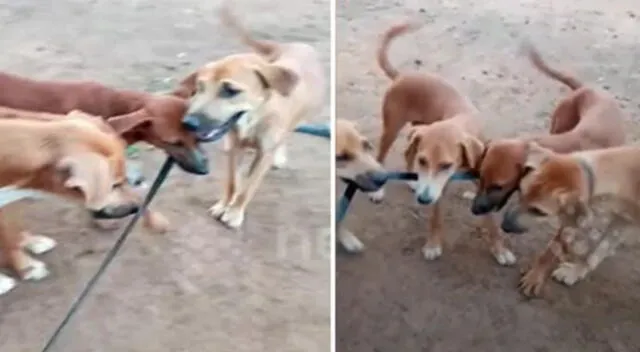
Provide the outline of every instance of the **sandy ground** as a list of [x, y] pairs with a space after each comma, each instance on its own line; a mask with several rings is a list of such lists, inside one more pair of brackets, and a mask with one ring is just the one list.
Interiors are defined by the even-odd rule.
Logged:
[[[271, 172], [249, 208], [244, 228], [238, 231], [226, 230], [207, 214], [208, 207], [217, 199], [220, 168], [205, 177], [197, 177], [175, 170], [152, 206], [173, 221], [174, 230], [165, 235], [151, 235], [142, 230], [135, 232], [53, 349], [66, 352], [135, 351], [199, 352], [208, 351], [328, 351], [330, 342], [330, 196], [330, 171], [329, 143], [313, 137], [295, 136], [291, 139], [289, 168]], [[4, 0], [0, 2], [0, 19], [3, 24], [1, 69], [38, 78], [93, 79], [119, 87], [156, 91], [166, 89], [173, 82], [205, 62], [243, 49], [218, 23], [214, 13], [217, 2], [210, 0], [62, 1]], [[89, 229], [85, 213], [75, 206], [43, 201], [27, 208], [29, 229], [59, 240], [59, 247], [41, 258], [51, 267], [52, 275], [40, 283], [24, 283], [0, 299], [0, 352], [38, 351], [119, 234]], [[323, 53], [328, 76], [330, 48], [329, 2], [325, 0], [296, 1], [275, 12], [271, 0], [234, 1], [236, 9], [250, 27], [274, 39], [308, 41]], [[153, 150], [142, 153], [148, 178], [152, 178], [163, 159], [163, 153]], [[212, 164], [222, 164], [221, 155], [217, 146], [208, 146]], [[326, 110], [312, 121], [321, 122], [329, 120], [328, 97]]]
[[[346, 224], [361, 236], [368, 248], [361, 256], [337, 255], [337, 350], [341, 352], [400, 351], [599, 351], [640, 351], [640, 263], [637, 245], [631, 245], [603, 263], [587, 280], [570, 289], [555, 283], [548, 284], [542, 299], [525, 301], [516, 289], [520, 269], [546, 242], [551, 227], [546, 224], [524, 237], [512, 238], [511, 242], [519, 261], [516, 268], [499, 267], [474, 231], [475, 221], [469, 211], [470, 202], [461, 197], [465, 186], [456, 187], [446, 198], [447, 246], [443, 257], [434, 262], [425, 262], [420, 253], [426, 227], [426, 211], [416, 204], [405, 185], [397, 184], [387, 188], [386, 203], [374, 206], [364, 197], [358, 197]], [[566, 88], [536, 72], [518, 52], [522, 38], [530, 38], [550, 62], [569, 68], [585, 80], [613, 91], [630, 116], [628, 131], [635, 140], [640, 134], [637, 115], [640, 110], [637, 45], [640, 35], [640, 6], [627, 1], [542, 1], [508, 0], [480, 1], [469, 0], [445, 1], [399, 0], [386, 2], [362, 0], [338, 2], [337, 112], [339, 117], [359, 121], [364, 132], [376, 142], [380, 131], [379, 113], [381, 97], [389, 82], [375, 64], [374, 53], [380, 34], [392, 24], [410, 17], [422, 19], [426, 25], [421, 31], [398, 39], [391, 48], [391, 62], [407, 71], [421, 62], [420, 70], [437, 72], [448, 78], [474, 101], [488, 120], [488, 136], [513, 136], [524, 131], [544, 131], [548, 126], [548, 115], [558, 97], [567, 92]], [[403, 135], [395, 144], [388, 166], [398, 169], [404, 140]]]

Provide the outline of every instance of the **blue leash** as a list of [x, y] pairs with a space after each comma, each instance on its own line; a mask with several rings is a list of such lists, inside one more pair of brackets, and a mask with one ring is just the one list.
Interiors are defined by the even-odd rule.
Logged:
[[[161, 167], [155, 179], [138, 210], [134, 215], [118, 238], [116, 242], [107, 254], [96, 272], [87, 283], [83, 289], [73, 302], [67, 313], [47, 342], [41, 352], [48, 352], [56, 341], [61, 333], [83, 302], [119, 251], [128, 237], [141, 216], [145, 211], [166, 179], [175, 163], [174, 158], [168, 157]], [[239, 117], [234, 115], [227, 121], [220, 126], [204, 131], [198, 131], [198, 135], [201, 143], [211, 142], [215, 141], [223, 137], [226, 133], [230, 131], [237, 121]], [[127, 176], [133, 181], [135, 178], [133, 174]], [[187, 128], [188, 121], [184, 121], [183, 125]]]
[[295, 128], [294, 132], [306, 134], [325, 138], [330, 139], [331, 135], [331, 131], [329, 125], [325, 124], [303, 124], [305, 125], [300, 125]]

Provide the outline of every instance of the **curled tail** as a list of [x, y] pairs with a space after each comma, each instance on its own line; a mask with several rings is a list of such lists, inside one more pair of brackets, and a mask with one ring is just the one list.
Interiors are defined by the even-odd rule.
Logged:
[[388, 48], [392, 40], [397, 37], [408, 32], [416, 30], [420, 28], [419, 23], [410, 22], [406, 22], [391, 27], [384, 33], [377, 51], [377, 62], [386, 75], [392, 80], [399, 75], [399, 71], [390, 64], [388, 57]]
[[240, 23], [237, 18], [230, 9], [228, 4], [224, 3], [219, 10], [219, 17], [224, 26], [232, 30], [238, 36], [244, 44], [250, 47], [261, 55], [269, 57], [275, 57], [279, 54], [280, 46], [277, 42], [269, 40], [262, 40], [254, 38], [246, 28], [242, 25]]
[[569, 74], [556, 69], [550, 67], [542, 58], [540, 54], [536, 49], [531, 43], [526, 42], [524, 45], [524, 48], [530, 61], [533, 65], [535, 67], [544, 74], [555, 80], [562, 82], [573, 90], [578, 89], [583, 86], [583, 83], [573, 76]]

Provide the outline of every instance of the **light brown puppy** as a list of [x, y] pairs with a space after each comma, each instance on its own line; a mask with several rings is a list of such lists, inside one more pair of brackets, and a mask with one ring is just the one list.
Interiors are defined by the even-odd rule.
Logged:
[[[557, 237], [548, 250], [559, 252], [562, 263], [551, 273], [555, 279], [568, 285], [574, 284], [596, 268], [603, 259], [612, 254], [628, 233], [628, 228], [640, 225], [640, 188], [637, 181], [640, 170], [640, 147], [636, 145], [615, 147], [560, 155], [532, 143], [525, 165], [530, 170], [520, 181], [521, 195], [518, 204], [506, 211], [502, 226], [505, 231], [520, 233], [526, 231], [523, 221], [527, 216], [544, 217], [557, 217], [563, 227], [581, 230], [590, 234], [579, 239], [573, 231]], [[566, 261], [569, 254], [583, 257], [576, 260]], [[604, 222], [606, 227], [597, 232], [594, 226]], [[591, 240], [597, 241], [592, 246], [584, 245]], [[598, 214], [594, 214], [594, 208]]]
[[[409, 123], [414, 125], [409, 134], [409, 145], [404, 153], [407, 169], [418, 173], [418, 180], [411, 183], [420, 204], [432, 204], [431, 228], [426, 237], [426, 243], [422, 250], [424, 256], [428, 261], [441, 257], [443, 241], [443, 229], [440, 211], [440, 199], [448, 183], [454, 174], [475, 169], [484, 149], [482, 133], [483, 124], [478, 111], [471, 101], [444, 79], [434, 74], [414, 73], [400, 73], [388, 62], [387, 53], [391, 40], [402, 34], [418, 29], [418, 25], [411, 23], [404, 23], [390, 28], [384, 35], [378, 51], [378, 62], [382, 69], [393, 82], [384, 95], [382, 110], [383, 127], [377, 160], [382, 163], [402, 127]], [[513, 255], [506, 247], [494, 220], [489, 215], [483, 220], [487, 229], [486, 234], [493, 255], [500, 264], [506, 265], [514, 262]], [[380, 199], [382, 195], [380, 191], [375, 198]]]
[[[350, 121], [342, 119], [336, 119], [335, 124], [335, 143], [336, 175], [341, 178], [356, 182], [359, 176], [365, 175], [370, 172], [379, 172], [384, 171], [383, 167], [378, 163], [372, 154], [373, 147], [369, 140], [358, 131], [356, 124]], [[361, 252], [364, 248], [364, 244], [351, 232], [338, 223], [336, 230], [338, 240], [346, 250], [351, 253], [356, 253]]]
[[[224, 24], [238, 34], [242, 41], [257, 52], [232, 55], [206, 65], [197, 71], [195, 80], [196, 92], [189, 105], [188, 116], [204, 116], [203, 120], [214, 121], [219, 124], [235, 116], [241, 116], [236, 126], [226, 137], [228, 157], [228, 168], [222, 196], [210, 209], [210, 214], [231, 228], [237, 228], [243, 223], [247, 206], [254, 196], [268, 170], [273, 166], [282, 167], [286, 161], [285, 140], [301, 121], [319, 112], [323, 102], [325, 87], [324, 73], [318, 54], [314, 48], [304, 42], [280, 43], [255, 39], [240, 25], [227, 8], [223, 7], [220, 13]], [[255, 149], [256, 153], [245, 174], [237, 169], [247, 148]]]
[[[513, 193], [517, 191], [521, 179], [524, 174], [524, 166], [528, 151], [529, 142], [535, 142], [558, 153], [565, 153], [618, 146], [625, 144], [624, 121], [624, 113], [610, 93], [582, 82], [572, 75], [550, 67], [531, 44], [527, 44], [528, 57], [534, 67], [550, 78], [560, 81], [570, 88], [571, 92], [559, 102], [551, 116], [551, 125], [549, 134], [540, 134], [509, 139], [493, 140], [487, 144], [486, 150], [479, 169], [479, 190], [474, 199], [471, 211], [478, 215], [501, 210]], [[533, 261], [531, 268], [521, 279], [520, 288], [525, 295], [537, 295], [557, 260], [549, 247]], [[556, 240], [552, 240], [549, 245], [553, 247]], [[561, 237], [562, 229], [556, 234]]]
[[[72, 111], [66, 118], [51, 120], [21, 119], [0, 119], [0, 132], [3, 137], [0, 141], [0, 185], [3, 197], [10, 191], [28, 190], [56, 195], [79, 201], [98, 218], [120, 218], [128, 216], [137, 211], [139, 200], [126, 183], [125, 158], [125, 142], [121, 139], [99, 118], [88, 115], [78, 111]], [[45, 264], [32, 258], [23, 251], [25, 244], [20, 230], [11, 226], [13, 219], [4, 219], [0, 224], [0, 248], [4, 261], [24, 279], [41, 279], [48, 274]], [[4, 290], [8, 281], [3, 277]], [[7, 210], [3, 208], [0, 215], [4, 215]]]

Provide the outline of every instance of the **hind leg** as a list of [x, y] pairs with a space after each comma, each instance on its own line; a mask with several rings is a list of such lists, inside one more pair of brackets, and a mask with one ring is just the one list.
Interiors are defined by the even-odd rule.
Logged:
[[573, 94], [568, 97], [562, 99], [553, 112], [551, 118], [550, 134], [559, 134], [567, 132], [573, 129], [579, 123], [580, 119], [577, 108], [576, 94]]

